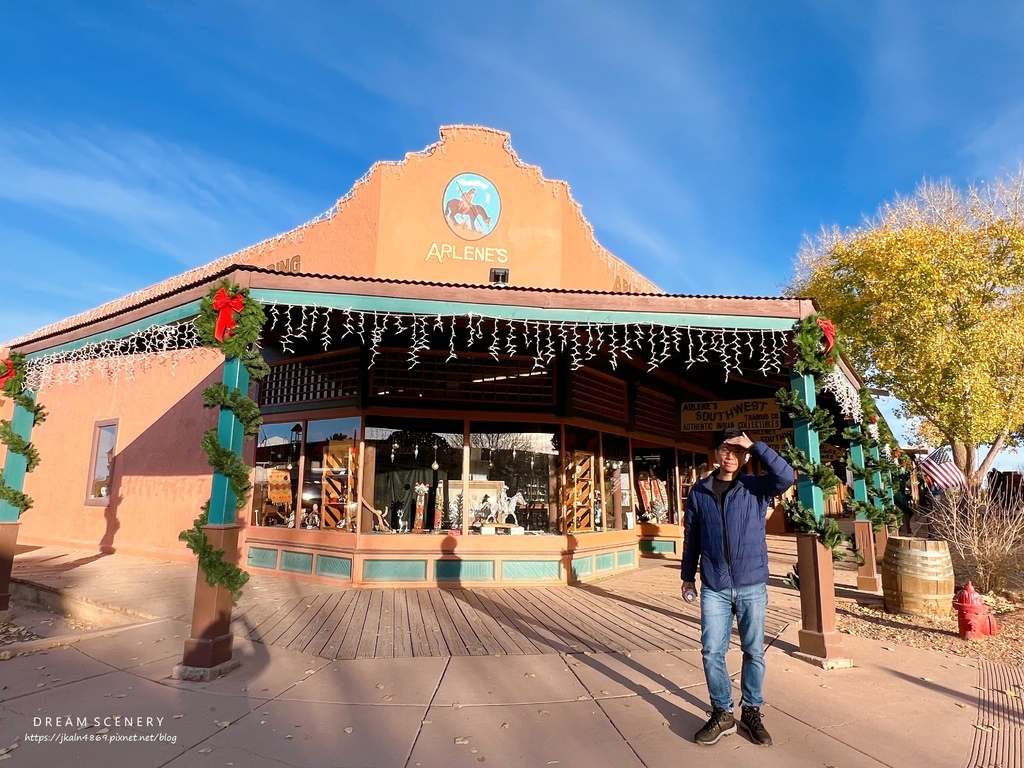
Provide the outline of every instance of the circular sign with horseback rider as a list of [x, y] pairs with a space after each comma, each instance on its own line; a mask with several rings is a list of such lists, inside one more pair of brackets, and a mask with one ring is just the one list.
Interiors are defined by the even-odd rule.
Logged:
[[461, 238], [468, 240], [478, 240], [491, 233], [496, 225], [501, 211], [500, 197], [494, 185], [486, 178], [474, 173], [464, 173], [455, 177], [446, 187], [443, 198], [443, 211], [445, 219], [450, 229]]

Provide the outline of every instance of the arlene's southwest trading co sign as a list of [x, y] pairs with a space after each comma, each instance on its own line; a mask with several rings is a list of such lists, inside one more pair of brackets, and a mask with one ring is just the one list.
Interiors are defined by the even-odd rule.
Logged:
[[780, 429], [781, 425], [779, 407], [774, 399], [752, 399], [748, 400], [686, 402], [682, 404], [681, 419], [681, 430], [685, 432], [722, 430], [729, 428], [735, 428], [751, 432]]

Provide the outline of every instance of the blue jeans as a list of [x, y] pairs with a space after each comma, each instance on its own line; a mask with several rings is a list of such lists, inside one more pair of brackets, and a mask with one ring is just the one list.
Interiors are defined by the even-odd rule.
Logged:
[[764, 650], [764, 632], [767, 603], [767, 589], [765, 583], [721, 591], [714, 591], [701, 586], [701, 634], [703, 664], [712, 706], [730, 711], [734, 709], [730, 679], [724, 659], [729, 646], [733, 615], [736, 614], [743, 658], [741, 673], [742, 705], [758, 707], [762, 706], [762, 688], [765, 671]]

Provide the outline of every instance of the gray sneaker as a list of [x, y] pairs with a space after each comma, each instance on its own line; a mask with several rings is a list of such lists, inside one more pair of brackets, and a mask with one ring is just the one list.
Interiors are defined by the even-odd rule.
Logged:
[[734, 734], [737, 729], [736, 722], [733, 713], [718, 707], [713, 707], [709, 720], [695, 735], [695, 742], [700, 745], [707, 746], [715, 744], [724, 736]]
[[772, 738], [763, 725], [761, 717], [760, 709], [757, 707], [743, 706], [740, 723], [746, 731], [753, 742], [758, 745], [763, 746], [771, 746], [773, 742]]

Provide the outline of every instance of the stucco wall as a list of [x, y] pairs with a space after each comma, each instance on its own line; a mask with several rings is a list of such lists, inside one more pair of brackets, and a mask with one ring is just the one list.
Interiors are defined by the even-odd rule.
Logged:
[[[169, 361], [157, 361], [145, 372], [137, 365], [134, 381], [120, 373], [115, 382], [94, 374], [79, 383], [43, 388], [37, 400], [48, 409], [48, 419], [33, 430], [32, 439], [42, 456], [40, 466], [26, 477], [25, 490], [34, 500], [34, 507], [22, 515], [19, 542], [27, 544], [59, 543], [92, 551], [107, 549], [185, 559], [193, 557], [177, 539], [178, 532], [190, 526], [209, 496], [212, 472], [200, 447], [202, 432], [216, 426], [217, 410], [204, 408], [200, 392], [213, 381], [219, 381], [223, 356], [218, 352], [200, 350], [181, 357], [173, 372]], [[90, 459], [95, 422], [118, 418], [112, 487], [108, 507], [85, 505]]]

